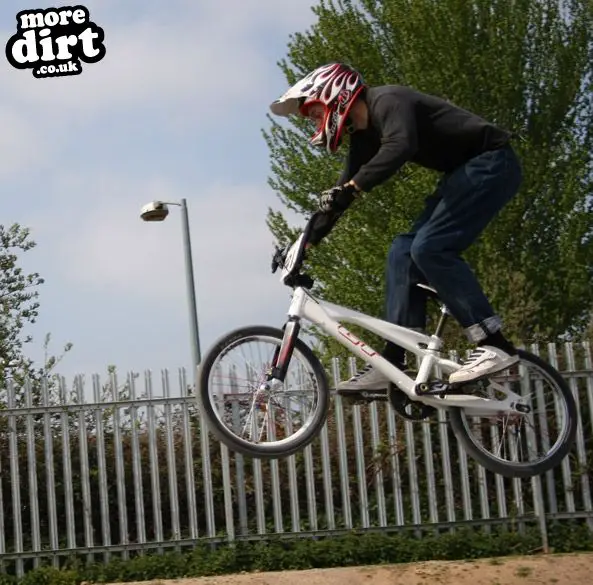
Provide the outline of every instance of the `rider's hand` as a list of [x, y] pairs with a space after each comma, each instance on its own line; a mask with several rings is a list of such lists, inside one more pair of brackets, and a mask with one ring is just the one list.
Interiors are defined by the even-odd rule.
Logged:
[[288, 252], [291, 246], [285, 246], [283, 247], [277, 247], [274, 253], [271, 264], [271, 269], [272, 273], [275, 273], [278, 267], [283, 265], [285, 261]]
[[345, 211], [356, 197], [357, 189], [351, 182], [342, 186], [336, 186], [321, 193], [319, 208], [322, 212], [326, 212], [337, 211], [341, 212]]

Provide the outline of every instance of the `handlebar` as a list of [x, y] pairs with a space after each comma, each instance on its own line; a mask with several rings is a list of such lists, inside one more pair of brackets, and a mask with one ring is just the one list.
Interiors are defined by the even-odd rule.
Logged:
[[275, 273], [279, 266], [282, 270], [280, 279], [284, 284], [293, 288], [300, 286], [307, 288], [311, 288], [315, 281], [309, 276], [300, 272], [305, 255], [306, 245], [308, 243], [315, 221], [323, 213], [317, 210], [309, 218], [303, 230], [299, 236], [288, 249], [277, 249], [272, 260], [272, 273]]

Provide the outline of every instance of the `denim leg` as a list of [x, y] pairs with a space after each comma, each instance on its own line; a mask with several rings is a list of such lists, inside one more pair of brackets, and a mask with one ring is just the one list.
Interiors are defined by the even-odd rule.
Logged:
[[430, 218], [440, 199], [439, 195], [435, 194], [425, 198], [425, 208], [412, 226], [409, 232], [396, 236], [392, 242], [387, 258], [385, 279], [386, 278], [385, 313], [386, 320], [395, 324], [421, 330], [425, 330], [426, 318], [426, 295], [415, 285], [419, 283], [427, 284], [427, 279], [413, 261], [410, 252], [413, 241], [418, 231]]
[[469, 247], [504, 206], [517, 193], [521, 180], [521, 166], [512, 149], [509, 147], [495, 151], [490, 151], [476, 157], [446, 177], [438, 189], [440, 199], [429, 220], [419, 229], [410, 246], [410, 256], [436, 290], [453, 315], [465, 329], [468, 337], [472, 342], [477, 342], [500, 329], [502, 324], [499, 316], [495, 313], [470, 267], [461, 257], [461, 253]]

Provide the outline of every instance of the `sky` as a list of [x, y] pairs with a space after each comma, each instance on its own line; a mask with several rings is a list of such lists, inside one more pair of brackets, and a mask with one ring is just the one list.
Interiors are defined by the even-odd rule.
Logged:
[[[51, 351], [58, 354], [67, 341], [74, 345], [57, 370], [69, 380], [76, 374], [105, 374], [110, 363], [123, 372], [191, 367], [190, 339], [180, 209], [172, 206], [165, 222], [147, 223], [140, 220], [141, 205], [154, 200], [188, 201], [202, 354], [225, 332], [247, 324], [283, 325], [291, 294], [269, 270], [274, 241], [265, 223], [268, 206], [282, 210], [282, 204], [266, 183], [270, 173], [269, 153], [262, 135], [270, 102], [286, 90], [286, 82], [276, 63], [285, 56], [290, 33], [306, 30], [314, 21], [310, 0], [229, 0], [223, 3], [212, 0], [86, 0], [92, 21], [105, 30], [106, 56], [98, 63], [84, 64], [81, 76], [35, 79], [30, 70], [14, 69], [3, 55], [0, 70], [0, 183], [3, 204], [1, 224], [7, 226], [15, 222], [29, 228], [36, 247], [22, 256], [23, 269], [38, 272], [46, 281], [40, 288], [40, 317], [29, 331], [35, 339], [26, 352], [41, 365], [45, 333], [52, 333]], [[73, 5], [69, 2], [22, 2], [3, 0], [0, 4], [0, 34], [3, 46], [16, 31], [16, 13], [22, 10]]]

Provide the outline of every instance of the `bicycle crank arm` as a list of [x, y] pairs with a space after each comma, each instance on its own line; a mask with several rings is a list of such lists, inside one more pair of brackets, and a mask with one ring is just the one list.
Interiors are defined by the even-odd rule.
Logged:
[[369, 403], [377, 401], [388, 401], [387, 390], [366, 391], [354, 390], [336, 390], [336, 393], [344, 399], [352, 402]]

